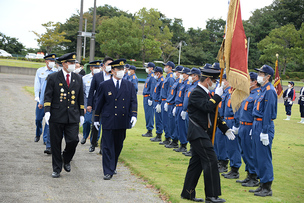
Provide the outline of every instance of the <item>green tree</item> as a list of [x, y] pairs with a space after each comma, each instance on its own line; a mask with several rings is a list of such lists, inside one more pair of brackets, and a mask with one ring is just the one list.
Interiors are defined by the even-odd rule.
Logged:
[[294, 24], [289, 24], [279, 28], [273, 29], [265, 39], [258, 43], [258, 47], [261, 51], [263, 53], [260, 58], [262, 62], [270, 64], [274, 64], [276, 52], [279, 54], [279, 60], [284, 67], [283, 71], [283, 75], [285, 75], [286, 68], [289, 63], [297, 64], [301, 64], [303, 62], [299, 60], [299, 55], [303, 56], [304, 50], [302, 45], [303, 43], [303, 37], [301, 40], [300, 31], [296, 31]]
[[18, 42], [18, 38], [11, 37], [7, 36], [0, 32], [0, 49], [2, 49], [8, 52], [8, 53], [15, 54], [21, 54], [25, 47], [24, 46], [22, 43]]
[[144, 8], [137, 12], [137, 13], [135, 17], [136, 22], [140, 28], [141, 30], [141, 50], [142, 62], [144, 66], [144, 64], [146, 60], [152, 60], [157, 59], [161, 56], [162, 52], [160, 48], [162, 44], [160, 40], [162, 21], [158, 19], [160, 19], [160, 15], [158, 11], [152, 8], [148, 10]]
[[103, 21], [101, 25], [98, 28], [98, 34], [96, 34], [96, 40], [101, 44], [100, 49], [107, 55], [112, 56], [119, 59], [121, 55], [125, 57], [129, 55], [130, 57], [130, 53], [135, 53], [139, 52], [140, 48], [140, 30], [138, 26], [131, 19], [124, 16], [119, 17], [114, 17]]
[[65, 39], [65, 32], [59, 32], [59, 28], [60, 24], [59, 22], [55, 23], [51, 21], [41, 25], [46, 28], [46, 32], [44, 34], [40, 34], [34, 31], [32, 31], [38, 38], [36, 39], [39, 45], [45, 47], [47, 53], [51, 53], [53, 48], [60, 45], [63, 42], [69, 42], [70, 40]]

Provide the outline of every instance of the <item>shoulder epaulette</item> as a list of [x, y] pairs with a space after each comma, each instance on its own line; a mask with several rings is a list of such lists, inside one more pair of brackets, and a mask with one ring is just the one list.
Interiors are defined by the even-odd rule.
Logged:
[[187, 80], [187, 84], [190, 84], [189, 80], [188, 82]]
[[270, 90], [271, 89], [269, 84], [266, 88], [266, 90]]
[[161, 82], [162, 81], [165, 79], [161, 78]]
[[133, 79], [135, 79], [135, 75], [133, 75]]
[[173, 77], [172, 73], [171, 75], [170, 73], [170, 77]]
[[154, 74], [152, 72], [151, 76], [154, 77]]

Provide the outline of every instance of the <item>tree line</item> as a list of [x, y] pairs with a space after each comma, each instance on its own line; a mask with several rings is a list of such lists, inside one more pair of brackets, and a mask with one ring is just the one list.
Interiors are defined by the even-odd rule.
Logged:
[[[183, 25], [183, 20], [178, 18], [170, 19], [156, 9], [149, 9], [143, 8], [134, 14], [123, 11], [115, 7], [107, 5], [97, 7], [96, 12], [96, 40], [95, 57], [100, 59], [107, 55], [116, 58], [123, 57], [129, 59], [135, 59], [142, 62], [159, 60], [165, 62], [170, 60], [177, 63], [179, 59], [179, 49], [181, 45], [181, 51], [180, 64], [185, 65], [202, 66], [207, 63], [213, 64], [216, 60], [217, 54], [222, 42], [226, 23], [224, 19], [208, 19], [206, 23], [206, 28], [190, 28], [186, 31]], [[252, 15], [248, 20], [243, 21], [246, 36], [250, 38], [248, 65], [249, 69], [260, 67], [265, 63], [274, 67], [277, 52], [279, 55], [279, 60], [283, 75], [287, 71], [304, 71], [304, 23], [304, 0], [274, 0], [272, 4], [263, 8], [255, 10]], [[47, 52], [51, 51], [60, 54], [71, 52], [76, 50], [77, 39], [79, 23], [79, 14], [74, 14], [64, 23], [60, 23], [48, 22], [42, 25], [46, 28], [46, 33], [40, 34], [34, 32], [37, 36], [41, 51]], [[83, 18], [87, 20], [87, 32], [92, 31], [93, 13], [93, 8], [90, 8], [88, 12], [84, 13]], [[89, 56], [89, 46], [90, 38], [86, 38], [86, 56]], [[5, 44], [1, 43], [0, 48]]]

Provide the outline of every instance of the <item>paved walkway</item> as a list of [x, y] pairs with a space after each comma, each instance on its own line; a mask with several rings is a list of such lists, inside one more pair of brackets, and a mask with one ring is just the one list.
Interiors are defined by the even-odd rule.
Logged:
[[72, 170], [69, 174], [63, 170], [60, 178], [56, 179], [51, 177], [52, 169], [51, 160], [51, 156], [44, 154], [45, 145], [42, 144], [42, 139], [37, 143], [34, 142], [35, 130], [35, 104], [34, 97], [24, 90], [22, 86], [33, 86], [35, 77], [24, 75], [0, 74], [0, 181], [0, 202], [75, 202], [128, 202], [132, 203], [136, 202], [140, 203], [145, 202], [163, 202], [158, 196], [158, 192], [146, 187], [143, 181], [132, 175], [129, 170], [120, 163], [118, 165], [118, 174], [113, 177], [110, 181], [103, 180], [102, 161], [102, 156], [98, 155], [97, 150], [93, 153], [88, 153], [89, 143], [83, 145], [79, 144], [77, 148], [76, 153], [71, 163]]

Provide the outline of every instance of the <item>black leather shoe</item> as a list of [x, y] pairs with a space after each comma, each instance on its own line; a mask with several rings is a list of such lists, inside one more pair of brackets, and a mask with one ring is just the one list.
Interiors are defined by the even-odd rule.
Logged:
[[182, 195], [181, 197], [182, 199], [186, 199], [197, 202], [204, 202], [204, 199], [200, 198], [191, 198], [193, 199], [183, 197]]
[[170, 144], [165, 145], [166, 148], [179, 148], [179, 146], [177, 142], [179, 141], [174, 141], [173, 139], [171, 143], [170, 141]]
[[170, 144], [171, 140], [171, 138], [166, 138], [166, 140], [159, 143], [161, 145], [165, 145]]
[[54, 178], [59, 178], [60, 177], [60, 173], [54, 172], [52, 174], [53, 179]]
[[94, 152], [95, 150], [95, 146], [91, 145], [89, 149], [89, 152]]
[[152, 134], [152, 130], [148, 130], [147, 133], [141, 135], [144, 137], [152, 137], [153, 135]]
[[71, 167], [70, 163], [66, 163], [68, 164], [64, 164], [64, 169], [66, 172], [70, 172], [71, 171]]
[[178, 149], [173, 149], [173, 151], [178, 152], [187, 152], [187, 149], [185, 145], [181, 145]]
[[41, 138], [36, 136], [34, 140], [34, 142], [38, 142], [40, 139]]
[[186, 156], [190, 156], [191, 157], [192, 156], [192, 152], [190, 150], [186, 152], [181, 153], [184, 154]]
[[44, 145], [46, 145], [46, 142], [43, 142]]
[[254, 193], [259, 192], [263, 189], [262, 188], [263, 183], [260, 183], [260, 185], [257, 189], [253, 190], [249, 190], [249, 192]]
[[82, 138], [81, 143], [81, 144], [85, 144], [86, 143], [86, 139], [84, 138]]
[[205, 201], [207, 202], [205, 203], [217, 203], [226, 202], [226, 200], [218, 197], [206, 197]]
[[110, 180], [112, 177], [112, 175], [107, 174], [105, 175], [104, 176], [104, 180]]
[[44, 150], [44, 153], [49, 154], [53, 154], [51, 152], [51, 148], [46, 148], [46, 150]]

